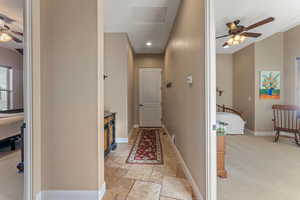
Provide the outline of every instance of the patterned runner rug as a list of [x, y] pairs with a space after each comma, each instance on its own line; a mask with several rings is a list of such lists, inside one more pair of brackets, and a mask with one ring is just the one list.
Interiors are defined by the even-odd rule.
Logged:
[[126, 162], [129, 164], [149, 164], [158, 165], [163, 164], [163, 155], [161, 142], [160, 137], [160, 130], [158, 129], [141, 129], [138, 134], [135, 142], [128, 157]]

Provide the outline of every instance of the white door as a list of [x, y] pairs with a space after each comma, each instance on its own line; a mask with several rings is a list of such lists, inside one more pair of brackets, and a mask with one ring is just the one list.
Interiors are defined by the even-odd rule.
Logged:
[[161, 115], [162, 111], [161, 104], [161, 69], [153, 68], [144, 68], [139, 70], [139, 110], [140, 126], [143, 127], [161, 127]]

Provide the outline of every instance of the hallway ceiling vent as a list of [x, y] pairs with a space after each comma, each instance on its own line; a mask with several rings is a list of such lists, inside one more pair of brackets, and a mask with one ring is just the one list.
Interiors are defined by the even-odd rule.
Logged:
[[167, 14], [167, 7], [133, 7], [132, 10], [133, 10], [132, 15], [132, 19], [134, 19], [134, 22], [138, 24], [147, 24], [151, 23], [155, 24], [160, 23], [165, 23]]

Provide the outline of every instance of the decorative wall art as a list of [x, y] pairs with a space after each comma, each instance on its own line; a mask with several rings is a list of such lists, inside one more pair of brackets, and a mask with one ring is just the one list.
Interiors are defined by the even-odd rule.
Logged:
[[260, 74], [260, 90], [259, 88], [260, 99], [280, 99], [280, 87], [281, 87], [280, 83], [281, 79], [280, 75], [280, 71], [261, 71]]

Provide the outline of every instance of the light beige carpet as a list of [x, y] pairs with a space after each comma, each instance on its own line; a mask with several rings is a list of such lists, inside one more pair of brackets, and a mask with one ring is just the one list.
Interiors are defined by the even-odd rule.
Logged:
[[0, 200], [22, 200], [23, 198], [23, 174], [19, 174], [17, 169], [16, 167], [21, 158], [21, 153], [22, 152], [18, 151], [5, 156], [1, 158], [0, 159]]
[[278, 144], [273, 143], [273, 137], [257, 137], [250, 135], [246, 135], [242, 136], [227, 136], [226, 155], [226, 165], [229, 175], [227, 179], [218, 179], [218, 200], [293, 200], [300, 199], [300, 148], [295, 145], [292, 140], [286, 138], [280, 139], [280, 143]]

